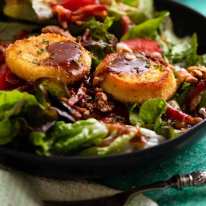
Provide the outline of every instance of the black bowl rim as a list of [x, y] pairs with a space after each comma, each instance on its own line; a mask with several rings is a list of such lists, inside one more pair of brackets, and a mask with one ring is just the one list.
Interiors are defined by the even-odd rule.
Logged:
[[[80, 163], [82, 161], [88, 161], [86, 162], [93, 161], [113, 161], [118, 160], [122, 158], [128, 158], [136, 156], [137, 157], [146, 153], [149, 153], [155, 150], [163, 148], [170, 145], [171, 144], [176, 144], [180, 142], [184, 142], [184, 140], [188, 139], [195, 132], [199, 129], [205, 126], [206, 126], [206, 119], [189, 129], [187, 132], [180, 136], [174, 139], [168, 140], [156, 146], [136, 151], [128, 153], [123, 153], [110, 155], [102, 157], [100, 156], [66, 156], [61, 155], [57, 156], [58, 155], [46, 156], [40, 156], [34, 153], [30, 153], [22, 151], [15, 150], [5, 147], [0, 147], [0, 154], [5, 155], [14, 156], [18, 156], [18, 158], [26, 160], [26, 159], [31, 160], [31, 159], [35, 161], [51, 163], [55, 162], [59, 160], [63, 164], [67, 163], [68, 164], [71, 162], [76, 162]], [[184, 5], [181, 3], [177, 2], [174, 0], [169, 0], [167, 1], [182, 8], [187, 10], [195, 15], [205, 19], [206, 22], [206, 18], [204, 15], [188, 6]]]

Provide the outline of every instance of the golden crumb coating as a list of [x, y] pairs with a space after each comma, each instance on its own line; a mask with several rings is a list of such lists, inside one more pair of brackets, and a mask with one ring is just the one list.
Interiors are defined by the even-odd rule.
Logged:
[[149, 99], [154, 98], [161, 98], [166, 100], [170, 98], [176, 91], [177, 85], [175, 77], [173, 71], [169, 65], [165, 63], [162, 59], [158, 58], [149, 57], [144, 54], [140, 53], [127, 53], [114, 53], [107, 56], [97, 68], [95, 73], [94, 84], [98, 84], [102, 87], [104, 91], [112, 95], [116, 99], [123, 102], [134, 103], [141, 103]]
[[89, 73], [91, 65], [91, 58], [88, 52], [79, 44], [75, 42], [73, 38], [53, 33], [46, 33], [38, 36], [34, 36], [27, 39], [19, 40], [9, 46], [6, 50], [6, 62], [9, 67], [14, 74], [23, 79], [29, 81], [35, 81], [42, 78], [54, 78], [67, 84], [71, 84], [82, 79]]

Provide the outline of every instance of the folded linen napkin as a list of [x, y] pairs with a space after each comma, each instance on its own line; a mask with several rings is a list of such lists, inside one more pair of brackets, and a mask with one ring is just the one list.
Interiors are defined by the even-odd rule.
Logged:
[[[44, 178], [34, 177], [18, 172], [16, 172], [4, 169], [0, 169], [0, 206], [42, 206], [42, 200], [59, 201], [68, 201], [83, 200], [101, 197], [118, 193], [119, 191], [92, 182], [76, 180], [61, 181], [57, 180], [53, 180]], [[125, 206], [157, 206], [157, 204], [148, 198], [141, 194], [133, 194], [128, 200]]]

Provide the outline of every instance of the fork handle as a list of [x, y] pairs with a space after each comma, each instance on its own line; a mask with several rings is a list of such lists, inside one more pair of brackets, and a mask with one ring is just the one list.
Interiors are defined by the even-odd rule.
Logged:
[[170, 179], [167, 181], [170, 186], [173, 187], [178, 188], [176, 189], [181, 189], [185, 187], [195, 186], [199, 186], [204, 185], [206, 184], [206, 171], [197, 171], [199, 172], [194, 172], [190, 174], [182, 175], [175, 176]]
[[138, 192], [142, 192], [158, 190], [169, 188], [171, 188], [182, 189], [186, 187], [197, 186], [206, 185], [206, 171], [196, 171], [198, 172], [189, 173], [191, 174], [179, 175], [173, 176], [173, 177], [165, 181], [156, 182], [151, 184], [142, 186], [137, 188], [132, 188], [132, 189], [125, 192], [122, 192], [128, 195], [130, 195], [133, 193]]

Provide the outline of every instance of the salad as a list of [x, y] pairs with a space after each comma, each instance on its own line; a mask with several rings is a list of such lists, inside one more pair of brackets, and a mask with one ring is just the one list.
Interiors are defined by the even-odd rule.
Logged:
[[169, 12], [165, 11], [155, 11], [152, 0], [20, 0], [5, 0], [0, 2], [0, 130], [0, 146], [46, 156], [55, 155], [63, 155], [106, 156], [112, 154], [132, 152], [154, 146], [178, 137], [206, 118], [206, 55], [198, 54], [198, 42], [196, 33], [191, 37], [179, 38], [174, 34]]

